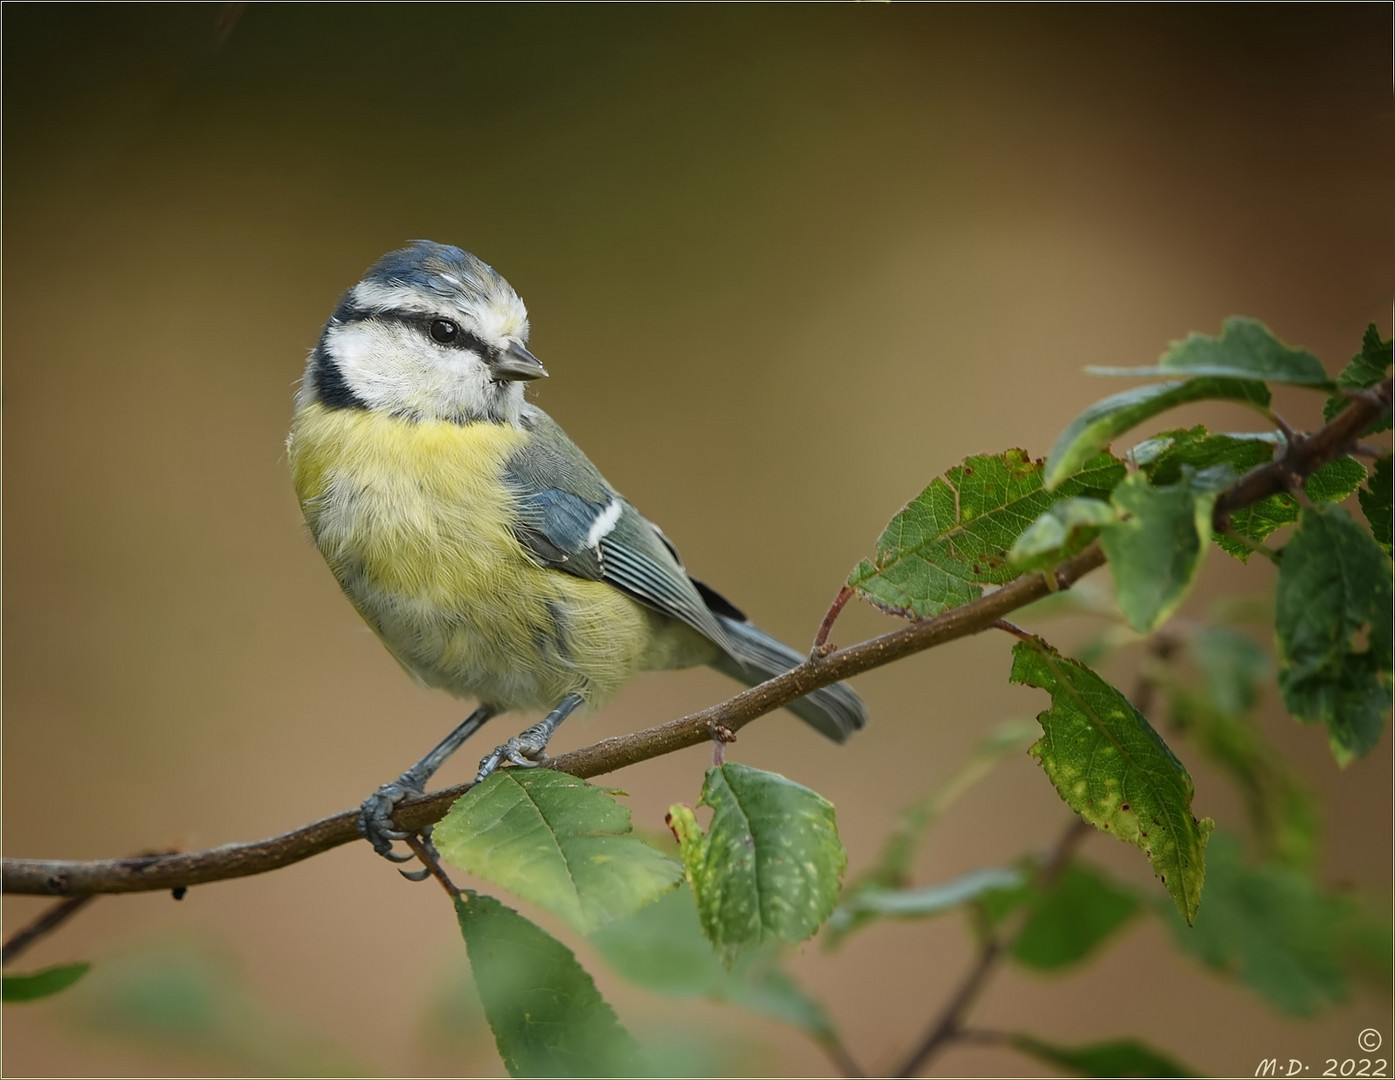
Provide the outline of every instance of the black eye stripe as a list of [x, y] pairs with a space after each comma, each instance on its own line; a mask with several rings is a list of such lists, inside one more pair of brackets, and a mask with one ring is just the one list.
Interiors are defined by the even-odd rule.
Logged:
[[[469, 349], [488, 362], [497, 355], [498, 350], [460, 324], [457, 320], [438, 315], [432, 315], [400, 310], [376, 310], [345, 305], [335, 314], [335, 320], [342, 323], [377, 320], [381, 322], [405, 325], [412, 328], [437, 347], [451, 349]], [[434, 322], [449, 322], [457, 326], [457, 332], [449, 342], [438, 341], [430, 331]]]
[[[435, 344], [447, 349], [467, 349], [474, 352], [482, 358], [488, 360], [497, 351], [476, 335], [450, 320], [442, 320], [429, 317], [422, 318], [418, 317], [414, 318], [409, 317], [406, 321], [419, 328], [424, 335]], [[457, 329], [455, 335], [447, 342], [440, 341], [431, 330], [432, 324], [437, 322], [451, 322]]]

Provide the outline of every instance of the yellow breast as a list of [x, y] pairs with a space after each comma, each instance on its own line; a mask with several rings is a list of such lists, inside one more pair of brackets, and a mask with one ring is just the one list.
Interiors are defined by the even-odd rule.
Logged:
[[505, 708], [549, 708], [568, 693], [578, 692], [595, 705], [642, 666], [650, 634], [648, 612], [611, 587], [538, 566], [530, 559], [510, 529], [514, 498], [502, 479], [505, 463], [527, 438], [526, 432], [508, 425], [489, 423], [408, 422], [366, 409], [327, 409], [317, 402], [298, 411], [287, 445], [294, 483], [313, 537], [347, 595], [399, 661], [423, 682]]

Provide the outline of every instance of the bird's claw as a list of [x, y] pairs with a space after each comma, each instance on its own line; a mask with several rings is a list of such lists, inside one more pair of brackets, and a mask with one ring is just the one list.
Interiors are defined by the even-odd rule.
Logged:
[[394, 817], [397, 804], [409, 796], [422, 794], [421, 788], [413, 784], [408, 776], [403, 776], [400, 780], [381, 785], [360, 807], [357, 822], [358, 832], [368, 840], [378, 854], [394, 862], [406, 862], [415, 856], [410, 854], [400, 855], [393, 852], [393, 842], [405, 840], [414, 833], [397, 828]]
[[546, 759], [546, 743], [529, 737], [529, 732], [524, 732], [522, 735], [512, 738], [505, 744], [498, 747], [482, 760], [474, 782], [480, 783], [495, 771], [505, 759], [517, 767], [532, 768], [541, 765]]

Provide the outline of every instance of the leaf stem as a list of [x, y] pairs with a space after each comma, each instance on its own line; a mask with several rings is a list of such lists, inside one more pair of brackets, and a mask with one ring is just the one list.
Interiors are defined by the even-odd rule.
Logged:
[[828, 639], [834, 623], [844, 607], [854, 594], [852, 588], [845, 584], [840, 589], [821, 622], [817, 631], [811, 651], [811, 658], [819, 658], [832, 651], [828, 645]]

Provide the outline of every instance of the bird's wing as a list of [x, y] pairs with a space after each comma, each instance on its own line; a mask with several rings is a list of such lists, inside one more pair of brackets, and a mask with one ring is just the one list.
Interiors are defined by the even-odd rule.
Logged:
[[518, 512], [514, 531], [523, 545], [542, 565], [579, 577], [611, 584], [644, 605], [687, 624], [729, 652], [731, 640], [682, 566], [673, 547], [659, 531], [609, 486], [595, 467], [545, 412], [529, 407], [522, 418], [532, 436], [507, 462], [503, 479], [516, 493]]

